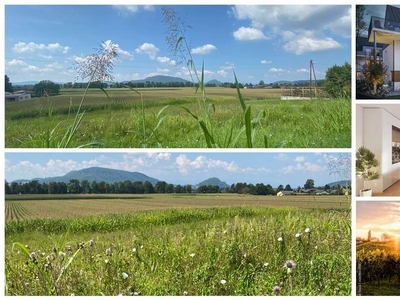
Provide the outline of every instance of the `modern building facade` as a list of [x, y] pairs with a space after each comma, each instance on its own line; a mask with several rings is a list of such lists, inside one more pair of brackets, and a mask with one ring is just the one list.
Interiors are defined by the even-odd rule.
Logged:
[[[386, 7], [385, 18], [382, 18], [374, 16], [371, 17], [368, 32], [368, 42], [373, 44], [372, 57], [377, 58], [382, 50], [382, 56], [383, 62], [387, 67], [387, 78], [385, 83], [391, 85], [392, 90], [399, 91], [400, 89], [400, 9], [394, 6], [388, 5]], [[383, 49], [381, 49], [379, 44], [383, 44]]]

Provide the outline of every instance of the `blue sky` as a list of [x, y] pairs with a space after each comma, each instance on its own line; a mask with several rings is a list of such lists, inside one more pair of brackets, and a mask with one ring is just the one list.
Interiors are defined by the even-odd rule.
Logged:
[[[266, 83], [282, 80], [297, 80], [309, 78], [309, 61], [313, 60], [317, 79], [323, 79], [327, 68], [335, 64], [340, 65], [347, 61], [351, 64], [351, 5], [319, 5], [310, 6], [294, 5], [236, 6], [214, 5], [179, 5], [174, 7], [192, 28], [186, 31], [186, 38], [192, 50], [193, 59], [200, 70], [203, 60], [205, 64], [206, 81], [214, 79], [233, 82], [233, 68], [242, 83], [258, 83], [263, 79]], [[51, 80], [57, 82], [73, 82], [77, 74], [72, 67], [94, 52], [102, 42], [111, 41], [118, 46], [119, 59], [115, 63], [113, 73], [115, 81], [142, 79], [156, 74], [175, 76], [189, 79], [186, 68], [172, 59], [165, 40], [167, 27], [161, 22], [163, 18], [161, 6], [94, 5], [5, 5], [5, 72], [12, 82]]]
[[[339, 153], [304, 152], [294, 153], [274, 153], [202, 152], [148, 152], [114, 153], [80, 153], [76, 152], [70, 153], [51, 152], [47, 153], [5, 153], [5, 179], [10, 182], [19, 179], [26, 179], [39, 178], [63, 175], [70, 171], [91, 167], [102, 167], [143, 173], [151, 177], [171, 183], [178, 184], [196, 184], [211, 177], [216, 177], [230, 184], [240, 182], [270, 184], [274, 187], [290, 184], [293, 189], [304, 185], [307, 179], [313, 179], [316, 186], [325, 184], [339, 180], [346, 179], [334, 174], [329, 175], [328, 161], [338, 159]], [[346, 158], [350, 158], [350, 153], [345, 153]]]

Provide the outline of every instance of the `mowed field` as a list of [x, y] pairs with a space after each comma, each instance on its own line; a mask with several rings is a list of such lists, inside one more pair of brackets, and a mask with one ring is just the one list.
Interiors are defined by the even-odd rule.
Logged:
[[[203, 101], [200, 94], [196, 94], [195, 88], [144, 88], [133, 91], [126, 88], [120, 89], [106, 89], [107, 95], [99, 89], [90, 89], [83, 102], [82, 111], [86, 111], [70, 143], [63, 145], [63, 138], [75, 119], [83, 94], [83, 90], [77, 89], [62, 90], [60, 95], [46, 98], [36, 98], [29, 101], [5, 104], [5, 138], [6, 147], [29, 148], [87, 147], [126, 148], [156, 147], [169, 148], [205, 148], [207, 145], [204, 134], [198, 122], [187, 110], [200, 119], [206, 121], [205, 113], [207, 112], [209, 121], [207, 126], [211, 135], [219, 147], [227, 148], [246, 147], [246, 136], [241, 128], [245, 125], [244, 114], [236, 90], [229, 88], [206, 88], [207, 106]], [[268, 147], [318, 148], [347, 148], [351, 146], [351, 99], [280, 100], [280, 89], [241, 89], [245, 104], [251, 106], [251, 117], [254, 139], [253, 147], [265, 147], [266, 143]]]
[[122, 194], [119, 195], [7, 195], [5, 203], [5, 216], [6, 222], [30, 219], [44, 219], [73, 218], [97, 215], [116, 214], [127, 214], [142, 211], [150, 211], [164, 209], [189, 208], [228, 207], [285, 207], [329, 209], [341, 209], [349, 208], [350, 202], [345, 196], [304, 196], [300, 195], [279, 197], [275, 196], [239, 195], [237, 194], [206, 194], [184, 195], [169, 194], [156, 195], [130, 195]]

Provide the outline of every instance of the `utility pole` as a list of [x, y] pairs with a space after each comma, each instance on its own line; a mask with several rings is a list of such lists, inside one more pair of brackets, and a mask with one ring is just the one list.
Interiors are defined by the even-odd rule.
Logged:
[[310, 81], [309, 86], [310, 84], [310, 97], [312, 94], [312, 88], [314, 88], [315, 92], [314, 94], [316, 95], [317, 93], [317, 89], [316, 76], [314, 67], [313, 60], [310, 60]]

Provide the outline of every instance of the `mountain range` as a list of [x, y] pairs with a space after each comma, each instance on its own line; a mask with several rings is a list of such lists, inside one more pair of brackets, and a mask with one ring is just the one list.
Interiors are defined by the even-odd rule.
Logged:
[[[147, 77], [143, 79], [123, 81], [122, 83], [134, 82], [139, 83], [144, 83], [148, 81], [151, 82], [159, 82], [163, 83], [176, 82], [180, 82], [184, 83], [189, 82], [188, 80], [178, 77], [169, 76], [163, 75], [157, 75], [153, 76]], [[282, 80], [280, 81], [272, 82], [272, 84], [295, 84], [293, 85], [305, 84], [309, 82], [309, 80], [304, 80], [288, 81]], [[40, 81], [24, 81], [22, 82], [12, 82], [13, 86], [17, 86], [34, 85], [38, 83]], [[206, 82], [206, 84], [210, 84], [221, 85], [222, 83], [215, 79], [213, 79]], [[317, 80], [318, 84], [324, 80]], [[62, 82], [55, 82], [58, 84], [65, 84]]]
[[[66, 174], [62, 176], [49, 177], [41, 178], [34, 178], [30, 180], [25, 179], [15, 180], [14, 182], [20, 183], [24, 183], [36, 180], [40, 183], [61, 182], [69, 183], [73, 179], [80, 180], [78, 181], [87, 180], [90, 182], [94, 181], [99, 182], [103, 181], [107, 183], [122, 182], [128, 180], [132, 182], [139, 181], [143, 182], [148, 181], [154, 185], [161, 180], [154, 178], [148, 176], [142, 173], [138, 172], [132, 172], [121, 170], [117, 170], [108, 168], [96, 167], [91, 167], [83, 169], [71, 171]], [[218, 178], [212, 177], [201, 182], [194, 186], [211, 185], [213, 186], [218, 185], [222, 189], [230, 186], [227, 183], [220, 180]]]
[[[107, 168], [97, 167], [91, 167], [83, 169], [71, 171], [62, 176], [39, 178], [14, 180], [13, 182], [22, 183], [20, 184], [36, 180], [40, 183], [61, 182], [69, 183], [73, 179], [80, 180], [78, 181], [87, 180], [90, 182], [94, 181], [99, 182], [103, 181], [107, 183], [122, 182], [128, 180], [132, 182], [139, 181], [143, 182], [148, 181], [154, 185], [158, 182], [163, 180], [156, 179], [139, 172], [132, 172]], [[222, 189], [230, 187], [230, 185], [216, 177], [212, 177], [192, 186], [197, 187], [205, 185], [209, 185], [213, 186], [218, 185]], [[345, 187], [350, 184], [351, 186], [351, 180], [343, 180], [334, 182], [328, 183], [329, 187], [334, 187], [338, 184]]]

